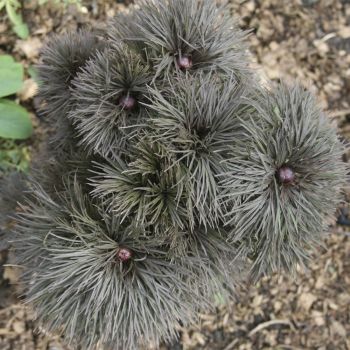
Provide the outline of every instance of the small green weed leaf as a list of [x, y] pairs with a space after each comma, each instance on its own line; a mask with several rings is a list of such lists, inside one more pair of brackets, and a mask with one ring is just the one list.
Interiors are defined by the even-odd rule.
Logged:
[[31, 136], [33, 130], [31, 121], [27, 110], [15, 103], [15, 102], [4, 99], [0, 99], [0, 137], [11, 139], [25, 139]]
[[35, 82], [39, 84], [38, 71], [36, 67], [34, 66], [29, 66], [27, 70], [27, 71], [29, 75]]
[[13, 26], [13, 28], [14, 32], [18, 35], [17, 36], [24, 40], [28, 38], [29, 36], [29, 30], [27, 24], [26, 24], [22, 22], [22, 23]]
[[29, 30], [27, 26], [23, 21], [22, 15], [17, 11], [20, 7], [20, 3], [16, 1], [12, 2], [11, 3], [10, 1], [6, 3], [6, 11], [9, 18], [13, 26], [13, 29], [16, 34], [22, 39], [27, 39], [29, 35]]
[[11, 56], [7, 55], [0, 55], [0, 97], [8, 96], [17, 92], [22, 87], [23, 81], [23, 67], [21, 63], [16, 63]]
[[221, 294], [218, 293], [214, 295], [214, 302], [216, 306], [220, 306], [225, 305], [226, 301], [224, 296]]
[[19, 142], [14, 140], [0, 138], [0, 177], [5, 176], [11, 172], [16, 171], [27, 172], [29, 169], [31, 154], [29, 149], [23, 142]]

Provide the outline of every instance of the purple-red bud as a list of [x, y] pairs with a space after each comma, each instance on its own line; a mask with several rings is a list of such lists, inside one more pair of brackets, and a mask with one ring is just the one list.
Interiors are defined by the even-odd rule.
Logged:
[[192, 58], [190, 56], [184, 55], [179, 55], [176, 60], [177, 66], [181, 69], [186, 70], [191, 69], [193, 65]]
[[287, 166], [282, 166], [277, 172], [277, 176], [280, 183], [286, 184], [290, 184], [294, 182], [295, 178], [295, 173], [292, 168], [291, 168]]
[[135, 108], [136, 107], [137, 101], [134, 97], [130, 95], [125, 95], [127, 96], [122, 96], [119, 100], [119, 105], [125, 110], [131, 110]]
[[132, 258], [132, 254], [133, 255], [131, 250], [127, 248], [119, 248], [117, 252], [117, 256], [118, 260], [122, 262], [126, 262], [130, 260]]

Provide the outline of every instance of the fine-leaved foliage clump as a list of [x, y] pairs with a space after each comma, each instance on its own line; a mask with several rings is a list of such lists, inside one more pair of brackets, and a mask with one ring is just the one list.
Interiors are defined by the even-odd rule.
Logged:
[[298, 266], [306, 266], [320, 244], [330, 218], [340, 200], [346, 172], [342, 157], [344, 148], [328, 118], [319, 107], [314, 96], [300, 85], [283, 83], [263, 86], [251, 65], [246, 43], [247, 32], [241, 30], [226, 8], [211, 0], [140, 0], [127, 13], [118, 15], [103, 31], [87, 30], [52, 38], [43, 50], [39, 71], [42, 108], [52, 129], [45, 151], [34, 164], [31, 178], [26, 180], [28, 189], [11, 224], [18, 263], [23, 267], [27, 299], [44, 329], [61, 334], [69, 345], [83, 349], [138, 349], [141, 345], [172, 341], [180, 327], [196, 321], [198, 314], [214, 307], [216, 299], [227, 300], [237, 293], [237, 287], [247, 278], [254, 280], [277, 271], [296, 272]]

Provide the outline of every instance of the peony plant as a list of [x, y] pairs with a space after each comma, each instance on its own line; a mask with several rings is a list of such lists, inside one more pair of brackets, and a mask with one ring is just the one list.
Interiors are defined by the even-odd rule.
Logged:
[[327, 229], [327, 219], [332, 215], [340, 199], [347, 169], [341, 159], [344, 149], [334, 128], [312, 94], [299, 84], [263, 84], [251, 66], [246, 40], [248, 33], [241, 30], [226, 8], [210, 0], [141, 0], [127, 13], [118, 15], [103, 32], [88, 30], [53, 37], [43, 50], [39, 72], [43, 110], [53, 130], [45, 152], [33, 168], [32, 177], [26, 181], [29, 187], [16, 218], [15, 232], [18, 238], [15, 247], [19, 262], [23, 267], [27, 298], [36, 312], [38, 322], [46, 329], [63, 335], [68, 344], [85, 349], [139, 349], [143, 344], [169, 342], [176, 336], [179, 326], [195, 322], [199, 312], [213, 308], [215, 297], [230, 299], [242, 281], [281, 271], [295, 272], [298, 266], [306, 266], [319, 246]]

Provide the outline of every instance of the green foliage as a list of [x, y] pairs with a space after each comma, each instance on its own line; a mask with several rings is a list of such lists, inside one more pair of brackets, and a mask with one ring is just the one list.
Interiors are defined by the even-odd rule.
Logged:
[[0, 9], [5, 8], [13, 29], [16, 34], [22, 39], [27, 39], [29, 35], [29, 31], [28, 27], [23, 21], [22, 15], [20, 14], [21, 4], [19, 0], [0, 0]]
[[27, 70], [27, 71], [29, 75], [35, 82], [39, 83], [38, 71], [36, 67], [34, 66], [29, 66]]
[[[32, 124], [28, 112], [16, 103], [7, 99], [2, 98], [0, 101], [0, 138], [15, 139], [25, 139], [31, 136], [32, 132]], [[11, 56], [7, 55], [2, 55], [0, 58], [0, 97], [3, 97], [11, 95], [17, 92], [23, 85], [23, 65], [15, 62]]]
[[0, 99], [0, 137], [10, 139], [25, 139], [31, 136], [33, 130], [30, 118], [28, 113], [26, 109], [14, 102], [6, 99]]
[[9, 55], [0, 55], [0, 98], [14, 94], [21, 89], [23, 82], [23, 78], [24, 72], [23, 65], [14, 61], [13, 57]]
[[22, 144], [18, 144], [13, 140], [8, 140], [0, 139], [0, 177], [4, 176], [13, 171], [27, 172], [29, 168], [30, 158], [31, 160], [30, 152], [28, 146]]
[[139, 349], [143, 343], [168, 341], [175, 336], [177, 327], [196, 320], [198, 314], [232, 297], [241, 280], [247, 276], [257, 278], [275, 271], [296, 272], [299, 265], [305, 265], [321, 242], [327, 220], [334, 212], [346, 174], [346, 168], [341, 159], [344, 148], [334, 129], [309, 92], [297, 85], [290, 87], [284, 84], [264, 87], [251, 69], [245, 41], [246, 33], [240, 30], [228, 11], [211, 0], [140, 0], [130, 13], [119, 15], [105, 32], [81, 31], [54, 37], [44, 49], [39, 69], [40, 91], [44, 113], [54, 131], [45, 153], [37, 164], [15, 228], [18, 263], [23, 265], [26, 293], [45, 329], [61, 333], [69, 344], [88, 350], [101, 346], [107, 349]]
[[12, 171], [27, 171], [29, 166], [30, 156], [29, 151], [27, 146], [22, 144], [17, 144], [14, 140], [25, 139], [31, 136], [32, 132], [32, 124], [27, 110], [11, 100], [2, 98], [14, 94], [22, 88], [23, 82], [23, 76], [24, 72], [23, 65], [14, 61], [12, 57], [8, 55], [1, 55], [0, 58], [0, 175], [2, 176]]
[[[21, 4], [20, 0], [0, 0], [0, 10], [4, 8], [12, 25], [12, 30], [16, 33], [18, 37], [24, 40], [28, 38], [29, 34], [29, 30], [27, 24], [23, 22], [22, 16], [20, 12], [21, 8]], [[74, 4], [81, 7], [81, 0], [38, 0], [38, 4], [41, 6], [49, 2], [66, 6], [70, 4]]]
[[[12, 145], [5, 146], [0, 140], [0, 194], [1, 192], [0, 201], [0, 251], [2, 251], [9, 248], [9, 240], [15, 238], [11, 234], [8, 229], [13, 222], [13, 214], [18, 204], [18, 202], [22, 197], [26, 188], [25, 181], [26, 174], [22, 172], [22, 168], [17, 169], [13, 167], [11, 162], [7, 169], [3, 168], [4, 163], [1, 159], [3, 152], [3, 147], [7, 147], [12, 148]], [[6, 143], [10, 143], [10, 141], [6, 141]], [[17, 148], [17, 145], [13, 146]]]
[[61, 4], [65, 6], [69, 5], [70, 4], [74, 4], [80, 6], [82, 2], [82, 0], [38, 0], [38, 4], [41, 5], [43, 5], [50, 2], [56, 4]]

